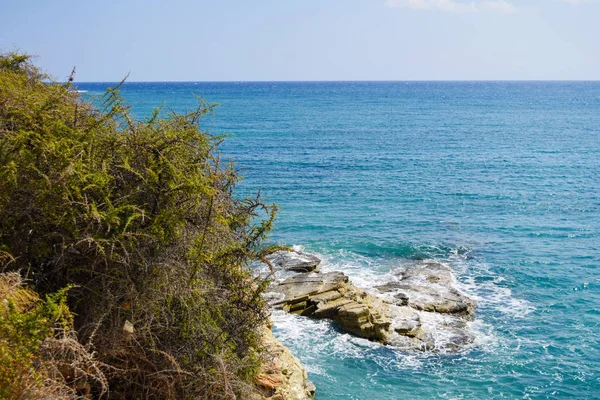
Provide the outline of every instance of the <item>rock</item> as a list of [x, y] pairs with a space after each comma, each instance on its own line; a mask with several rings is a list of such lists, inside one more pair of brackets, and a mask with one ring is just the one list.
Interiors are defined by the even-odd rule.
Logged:
[[266, 257], [272, 264], [280, 270], [285, 270], [303, 273], [304, 272], [310, 272], [315, 270], [321, 261], [319, 258], [313, 255], [297, 251], [292, 251], [280, 250]]
[[[287, 303], [294, 303], [305, 300], [309, 297], [333, 291], [339, 292], [340, 290], [345, 291], [345, 285], [349, 280], [347, 276], [340, 272], [332, 272], [324, 274], [304, 273], [293, 276], [276, 285], [271, 287], [271, 292], [279, 293], [284, 295]], [[328, 295], [337, 296], [333, 293]]]
[[473, 343], [474, 339], [472, 335], [464, 328], [455, 328], [449, 327], [447, 330], [448, 334], [448, 338], [443, 344], [443, 349], [447, 351], [453, 352], [457, 352], [464, 348], [469, 344]]
[[323, 274], [303, 273], [290, 277], [282, 282], [273, 284], [269, 290], [272, 296], [278, 296], [272, 305], [294, 314], [316, 318], [330, 319], [337, 322], [341, 330], [363, 338], [395, 346], [402, 349], [409, 349], [457, 352], [474, 340], [466, 322], [474, 316], [475, 302], [455, 288], [455, 279], [451, 269], [443, 264], [432, 262], [422, 262], [408, 267], [401, 272], [394, 281], [377, 287], [381, 297], [369, 293], [353, 285], [342, 272], [332, 272]]
[[450, 268], [444, 264], [433, 262], [426, 262], [410, 266], [400, 273], [397, 281], [375, 287], [382, 293], [393, 293], [398, 305], [403, 306], [407, 305], [415, 309], [425, 311], [459, 315], [469, 319], [473, 318], [476, 302], [454, 287], [455, 280]]
[[256, 384], [259, 390], [260, 394], [256, 399], [283, 400], [301, 400], [314, 399], [316, 388], [308, 379], [307, 374], [305, 369], [296, 357], [293, 356], [287, 347], [282, 344], [274, 337], [270, 328], [264, 326], [262, 338], [262, 342], [265, 350], [263, 353], [263, 364], [262, 371], [258, 374]]
[[418, 312], [409, 307], [403, 306], [389, 307], [392, 321], [391, 328], [397, 333], [404, 336], [415, 337], [420, 333], [421, 327], [421, 321]]
[[305, 273], [293, 276], [278, 284], [273, 285], [270, 290], [283, 295], [284, 299], [273, 304], [291, 313], [316, 318], [327, 318], [338, 322], [341, 329], [363, 338], [386, 343], [390, 332], [391, 321], [388, 316], [387, 304], [350, 283], [347, 276], [340, 272], [332, 272], [324, 274], [318, 274]]
[[134, 327], [132, 323], [130, 321], [126, 320], [123, 327], [123, 331], [128, 334], [133, 334], [134, 332]]

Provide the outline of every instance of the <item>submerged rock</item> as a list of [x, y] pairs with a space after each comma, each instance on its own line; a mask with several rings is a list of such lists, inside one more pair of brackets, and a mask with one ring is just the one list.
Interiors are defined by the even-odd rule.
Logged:
[[315, 318], [324, 318], [336, 321], [342, 330], [360, 337], [405, 349], [458, 351], [474, 340], [466, 322], [474, 317], [475, 301], [459, 291], [455, 286], [455, 279], [450, 268], [442, 264], [434, 262], [424, 262], [409, 266], [396, 276], [394, 281], [378, 286], [379, 295], [375, 295], [357, 287], [350, 282], [348, 277], [341, 272], [331, 272], [322, 274], [304, 273], [293, 276], [279, 283], [274, 283], [269, 290], [280, 297], [271, 305], [294, 314]]
[[285, 270], [303, 273], [304, 272], [310, 272], [316, 270], [321, 261], [319, 258], [313, 255], [298, 251], [291, 251], [281, 250], [267, 256], [268, 261], [280, 270]]
[[408, 307], [392, 306], [389, 307], [390, 313], [390, 317], [392, 320], [391, 329], [398, 334], [409, 337], [417, 337], [421, 332], [421, 321], [418, 312]]

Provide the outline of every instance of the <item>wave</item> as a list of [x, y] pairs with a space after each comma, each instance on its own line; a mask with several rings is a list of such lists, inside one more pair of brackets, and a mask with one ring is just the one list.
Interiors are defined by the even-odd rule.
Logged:
[[[444, 258], [430, 258], [430, 260], [444, 263], [452, 268], [456, 276], [456, 286], [477, 301], [476, 320], [467, 323], [474, 337], [474, 342], [465, 351], [475, 350], [487, 352], [495, 352], [501, 347], [511, 347], [514, 338], [504, 338], [498, 334], [494, 325], [498, 318], [509, 319], [524, 318], [536, 309], [526, 300], [515, 297], [504, 279], [493, 272], [490, 266], [470, 256], [471, 250], [462, 246], [427, 246], [428, 249], [436, 248], [435, 252], [444, 253]], [[434, 354], [429, 352], [414, 354], [388, 348], [384, 351], [381, 345], [338, 332], [332, 324], [326, 321], [316, 321], [279, 312], [274, 312], [273, 320], [276, 334], [285, 344], [293, 344], [304, 362], [318, 370], [321, 364], [318, 359], [325, 353], [351, 359], [370, 357], [375, 357], [372, 361], [385, 368], [391, 355], [394, 359], [395, 368], [404, 368], [419, 365], [415, 360], [423, 360]], [[380, 296], [374, 287], [391, 281], [397, 275], [397, 271], [415, 262], [412, 257], [390, 257], [389, 253], [384, 256], [375, 257], [344, 249], [327, 249], [319, 251], [299, 245], [293, 245], [293, 250], [307, 252], [317, 255], [322, 261], [318, 269], [323, 272], [341, 271], [346, 274], [355, 285]], [[436, 346], [439, 350], [444, 348], [444, 332], [436, 332]], [[425, 317], [433, 319], [424, 323], [433, 326], [445, 323], [434, 319], [445, 318], [435, 314]], [[284, 273], [277, 278], [281, 281], [290, 275]], [[383, 359], [379, 359], [381, 351], [388, 353]], [[413, 250], [424, 246], [412, 246]]]

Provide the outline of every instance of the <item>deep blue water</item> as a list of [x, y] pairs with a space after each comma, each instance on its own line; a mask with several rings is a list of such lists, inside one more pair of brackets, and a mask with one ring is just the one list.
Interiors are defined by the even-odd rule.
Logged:
[[[234, 134], [223, 144], [222, 153], [234, 159], [245, 177], [241, 192], [261, 190], [265, 198], [282, 206], [272, 239], [319, 253], [325, 259], [323, 269], [342, 269], [358, 284], [367, 287], [410, 259], [435, 258], [454, 267], [463, 289], [478, 299], [477, 318], [471, 327], [477, 334], [476, 345], [461, 354], [405, 353], [340, 334], [327, 323], [274, 313], [275, 333], [302, 360], [318, 390], [318, 399], [547, 398], [600, 399], [600, 82], [408, 82], [308, 83], [126, 83], [121, 89], [139, 119], [161, 104], [178, 111], [195, 108], [195, 94], [222, 105], [201, 125], [212, 134]], [[79, 88], [98, 95], [108, 84], [79, 84]]]

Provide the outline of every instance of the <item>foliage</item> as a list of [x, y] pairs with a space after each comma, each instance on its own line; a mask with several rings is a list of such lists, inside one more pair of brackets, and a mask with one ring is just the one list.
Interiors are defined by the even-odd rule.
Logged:
[[53, 324], [67, 325], [71, 316], [66, 307], [64, 293], [48, 297], [45, 302], [41, 301], [35, 292], [20, 287], [19, 274], [0, 275], [0, 300], [2, 304], [0, 311], [0, 372], [0, 398], [20, 398], [27, 392], [32, 390], [41, 385], [40, 378], [33, 368], [34, 357], [37, 352], [42, 341], [47, 337], [51, 335]]
[[[183, 115], [171, 114], [166, 118], [159, 118], [159, 109], [146, 121], [133, 121], [117, 87], [109, 90], [102, 99], [99, 111], [81, 100], [70, 84], [44, 83], [45, 76], [32, 66], [27, 55], [11, 54], [0, 56], [0, 271], [23, 271], [39, 293], [48, 294], [73, 284], [68, 302], [76, 317], [74, 323], [80, 339], [95, 349], [109, 381], [110, 397], [202, 398], [231, 398], [245, 388], [258, 369], [258, 328], [265, 322], [266, 308], [261, 296], [266, 283], [253, 278], [248, 264], [272, 251], [262, 245], [275, 217], [275, 207], [263, 204], [259, 197], [239, 199], [232, 194], [238, 177], [232, 164], [222, 162], [217, 148], [223, 138], [210, 136], [199, 129], [200, 120], [213, 109], [202, 101], [194, 112]], [[225, 364], [231, 384], [218, 390]]]
[[[91, 360], [90, 354], [78, 343], [74, 346], [65, 339], [71, 336], [73, 317], [66, 304], [66, 289], [50, 295], [43, 300], [32, 290], [23, 286], [20, 275], [16, 273], [0, 273], [0, 399], [77, 398], [77, 387], [84, 380], [92, 379], [99, 382], [101, 388], [103, 377], [99, 370], [94, 368], [94, 362], [81, 364], [82, 359]], [[61, 357], [60, 362], [55, 363], [56, 343], [69, 343], [65, 350], [80, 350], [77, 357]], [[95, 376], [80, 368], [76, 371], [69, 367], [75, 360], [89, 370], [94, 370]], [[73, 371], [68, 383], [60, 371]]]

